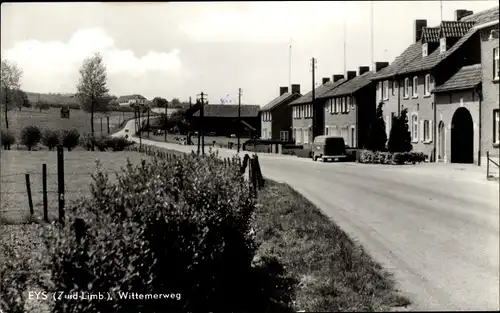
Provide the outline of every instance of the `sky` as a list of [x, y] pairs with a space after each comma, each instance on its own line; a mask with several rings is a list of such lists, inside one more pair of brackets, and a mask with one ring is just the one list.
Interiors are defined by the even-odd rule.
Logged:
[[[303, 94], [312, 89], [311, 57], [316, 57], [315, 81], [318, 86], [322, 78], [372, 65], [372, 61], [392, 61], [407, 47], [414, 42], [414, 19], [426, 19], [428, 27], [437, 26], [441, 20], [441, 4], [443, 20], [454, 20], [455, 9], [466, 9], [478, 12], [498, 5], [496, 1], [373, 1], [373, 30], [371, 21], [372, 1], [274, 2], [243, 2], [97, 3], [1, 3], [1, 56], [17, 63], [23, 71], [22, 89], [31, 92], [71, 93], [76, 91], [80, 68], [84, 59], [96, 52], [101, 52], [107, 68], [109, 93], [117, 96], [133, 94], [140, 94], [151, 100], [157, 96], [169, 99], [176, 97], [186, 102], [192, 96], [193, 102], [201, 91], [208, 95], [209, 103], [219, 103], [223, 96], [237, 104], [238, 88], [242, 89], [242, 104], [265, 105], [278, 95], [280, 86], [299, 83]], [[371, 40], [373, 32], [373, 55]]]

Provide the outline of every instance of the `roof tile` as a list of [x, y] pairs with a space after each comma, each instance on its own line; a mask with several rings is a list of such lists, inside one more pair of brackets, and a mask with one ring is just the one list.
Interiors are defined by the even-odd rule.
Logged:
[[288, 92], [274, 99], [270, 102], [260, 109], [260, 111], [268, 111], [273, 109], [281, 104], [286, 102], [292, 100], [298, 99], [301, 95], [296, 93], [294, 94]]
[[440, 35], [441, 37], [452, 38], [459, 38], [465, 36], [469, 30], [473, 27], [475, 22], [473, 21], [464, 22], [462, 21], [444, 21], [441, 23], [440, 30]]
[[463, 67], [443, 84], [433, 90], [434, 93], [456, 90], [460, 90], [472, 88], [480, 84], [482, 79], [481, 64], [476, 64]]
[[[342, 79], [336, 82], [329, 82], [320, 86], [315, 89], [315, 98], [320, 98], [324, 94], [337, 87], [340, 86], [347, 81], [346, 79]], [[311, 103], [312, 101], [312, 91], [311, 91], [294, 101], [290, 103], [290, 105], [294, 105]]]
[[[204, 117], [238, 117], [238, 105], [218, 104], [206, 104], [204, 107]], [[240, 114], [241, 117], [256, 117], [259, 115], [260, 107], [259, 105], [241, 105], [241, 109]], [[201, 115], [199, 110], [192, 115], [197, 117]]]
[[466, 22], [472, 21], [476, 22], [476, 25], [478, 25], [490, 22], [499, 19], [499, 6], [496, 6], [492, 8], [484, 11], [479, 12], [475, 14], [467, 16], [461, 19], [461, 21]]
[[337, 88], [335, 88], [324, 94], [319, 98], [328, 98], [332, 97], [345, 95], [353, 93], [371, 83], [370, 77], [374, 74], [372, 71], [369, 71], [348, 81]]
[[439, 41], [439, 34], [440, 30], [439, 27], [425, 27], [424, 29], [423, 27], [422, 38], [422, 42], [425, 43], [438, 43]]
[[422, 56], [422, 50], [420, 42], [416, 42], [408, 47], [403, 53], [399, 56], [387, 67], [378, 72], [371, 76], [371, 80], [378, 80], [386, 78], [392, 76], [396, 74], [403, 68], [417, 58]]

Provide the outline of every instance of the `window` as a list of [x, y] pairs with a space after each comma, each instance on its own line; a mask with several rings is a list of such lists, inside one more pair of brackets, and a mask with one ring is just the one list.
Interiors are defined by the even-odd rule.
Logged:
[[346, 107], [346, 112], [348, 113], [350, 111], [351, 103], [351, 98], [350, 96], [345, 99], [347, 100]]
[[418, 129], [419, 131], [418, 124], [418, 116], [417, 114], [413, 114], [412, 116], [411, 123], [411, 128], [412, 140], [413, 142], [417, 142], [418, 140]]
[[352, 96], [350, 100], [351, 104], [351, 110], [354, 110], [355, 108], [355, 98], [353, 97]]
[[385, 126], [386, 134], [387, 138], [389, 138], [390, 132], [389, 120], [389, 116], [385, 116]]
[[293, 137], [293, 141], [294, 139], [296, 142], [297, 138], [297, 130], [295, 127], [293, 130], [293, 135], [292, 133]]
[[334, 103], [334, 113], [338, 113], [338, 104], [339, 100], [340, 99], [337, 98], [333, 99]]
[[418, 97], [418, 78], [416, 75], [414, 78], [413, 76], [412, 92], [412, 96], [414, 97]]
[[499, 48], [497, 47], [498, 48], [494, 48], [493, 52], [494, 56], [493, 61], [493, 71], [494, 69], [493, 78], [496, 80], [498, 80], [500, 75], [499, 64]]
[[426, 74], [425, 76], [424, 87], [424, 95], [428, 96], [429, 94], [430, 96], [430, 74]]
[[356, 147], [356, 140], [355, 125], [352, 125], [351, 128], [351, 142], [350, 147], [352, 148]]
[[382, 94], [382, 83], [381, 81], [377, 83], [376, 88], [376, 95], [377, 99], [383, 100], [382, 99], [383, 95]]
[[446, 38], [440, 38], [440, 53], [444, 53], [446, 50]]
[[302, 143], [302, 138], [303, 134], [302, 133], [302, 129], [298, 129], [297, 132], [296, 142], [298, 143]]
[[422, 140], [425, 142], [430, 142], [431, 140], [431, 128], [430, 123], [431, 125], [431, 121], [427, 120], [423, 121], [423, 136]]
[[397, 86], [397, 81], [393, 80], [395, 81], [392, 81], [392, 95], [394, 96], [396, 94]]
[[388, 82], [387, 80], [383, 82], [382, 98], [385, 100], [388, 100], [389, 96], [389, 80]]
[[280, 140], [283, 141], [288, 141], [289, 139], [289, 132], [287, 131], [280, 131]]
[[328, 126], [326, 127], [325, 128], [325, 135], [328, 136], [329, 135], [328, 130], [329, 130]]
[[422, 56], [424, 57], [428, 56], [428, 44], [426, 43], [425, 42], [422, 46]]
[[308, 142], [309, 144], [309, 133], [308, 129], [303, 129], [303, 143], [307, 144]]
[[404, 83], [404, 97], [407, 98], [409, 97], [409, 78], [405, 78]]
[[325, 107], [325, 111], [328, 112], [330, 111], [330, 99], [326, 100], [324, 107]]
[[493, 113], [494, 118], [493, 125], [493, 142], [495, 145], [499, 145], [500, 143], [500, 110], [498, 109], [494, 110]]

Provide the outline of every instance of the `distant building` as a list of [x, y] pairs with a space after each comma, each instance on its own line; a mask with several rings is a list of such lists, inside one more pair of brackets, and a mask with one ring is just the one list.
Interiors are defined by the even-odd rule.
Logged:
[[[206, 104], [204, 107], [204, 116], [203, 123], [204, 133], [214, 133], [218, 136], [228, 136], [241, 132], [242, 137], [246, 137], [250, 134], [253, 136], [260, 136], [261, 125], [260, 114], [260, 105], [241, 105], [241, 122], [238, 126], [238, 105], [224, 104]], [[193, 114], [192, 119], [194, 128], [198, 131], [200, 124], [200, 110], [198, 110]]]
[[277, 140], [284, 141], [292, 141], [292, 107], [288, 105], [293, 101], [301, 97], [301, 94], [297, 92], [293, 93], [288, 91], [288, 87], [280, 87], [280, 95], [274, 99], [261, 109], [261, 139]]
[[141, 95], [137, 94], [132, 94], [134, 95], [128, 95], [119, 97], [117, 100], [119, 106], [126, 106], [141, 105], [145, 105], [149, 102], [146, 98]]

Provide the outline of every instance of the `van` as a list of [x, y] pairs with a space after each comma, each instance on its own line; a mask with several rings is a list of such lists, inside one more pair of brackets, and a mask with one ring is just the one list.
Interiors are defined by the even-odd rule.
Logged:
[[315, 137], [313, 144], [313, 160], [316, 161], [321, 158], [324, 163], [327, 160], [336, 160], [345, 159], [347, 156], [346, 152], [344, 139], [341, 137], [327, 136], [324, 135]]

